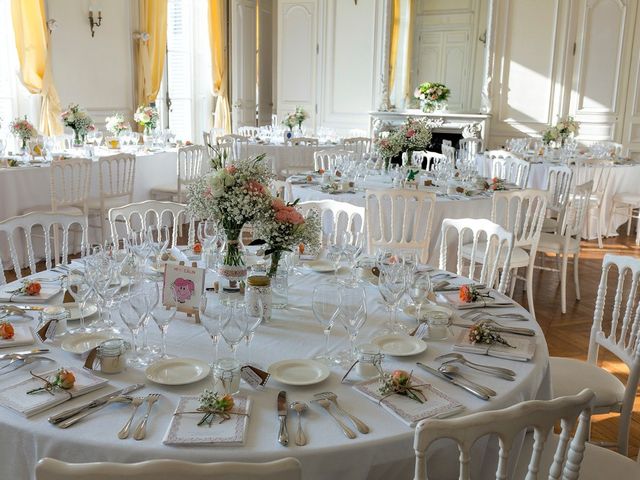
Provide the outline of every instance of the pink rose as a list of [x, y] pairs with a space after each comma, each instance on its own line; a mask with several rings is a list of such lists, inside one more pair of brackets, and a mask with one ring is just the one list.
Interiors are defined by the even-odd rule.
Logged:
[[249, 192], [256, 193], [264, 193], [265, 189], [264, 186], [260, 183], [254, 180], [250, 180], [247, 184], [247, 189]]
[[304, 223], [304, 218], [294, 207], [286, 206], [276, 212], [275, 218], [277, 222], [284, 223], [288, 223], [294, 225], [298, 225]]
[[237, 172], [237, 167], [234, 165], [230, 165], [226, 167], [226, 170], [228, 173], [233, 175], [234, 174]]
[[211, 198], [213, 197], [211, 189], [211, 187], [207, 187], [203, 193], [203, 197], [206, 198]]
[[409, 138], [413, 137], [415, 134], [416, 133], [415, 130], [411, 129], [409, 129], [406, 134], [406, 137]]
[[272, 208], [276, 211], [278, 211], [286, 207], [284, 203], [281, 199], [277, 198], [272, 201]]

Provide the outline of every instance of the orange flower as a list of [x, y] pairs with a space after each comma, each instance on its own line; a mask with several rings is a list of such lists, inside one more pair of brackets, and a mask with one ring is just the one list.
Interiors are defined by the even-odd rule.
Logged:
[[318, 171], [319, 174], [321, 175], [325, 173], [325, 170], [322, 168], [321, 167]]
[[410, 379], [410, 374], [407, 372], [403, 370], [395, 370], [391, 375], [391, 379], [397, 384], [402, 385], [406, 384]]
[[199, 254], [202, 252], [202, 247], [201, 243], [197, 242], [196, 242], [193, 247], [193, 252]]
[[228, 411], [232, 409], [234, 405], [234, 401], [233, 397], [229, 394], [226, 394], [223, 398], [219, 400], [219, 404], [221, 408], [223, 408], [224, 411]]
[[474, 298], [473, 293], [467, 285], [464, 285], [460, 287], [459, 292], [459, 297], [461, 301], [465, 303], [469, 303], [474, 301]]
[[76, 380], [74, 375], [71, 371], [64, 369], [60, 369], [57, 374], [54, 382], [53, 383], [61, 388], [66, 390], [71, 389], [74, 385]]
[[302, 243], [301, 242], [298, 246], [299, 254], [302, 255], [304, 254], [305, 249], [305, 245]]
[[25, 293], [30, 296], [34, 296], [39, 294], [41, 290], [41, 284], [38, 282], [29, 282], [25, 284]]
[[1, 322], [0, 325], [0, 338], [3, 339], [10, 339], [14, 337], [14, 328], [11, 323], [7, 322]]

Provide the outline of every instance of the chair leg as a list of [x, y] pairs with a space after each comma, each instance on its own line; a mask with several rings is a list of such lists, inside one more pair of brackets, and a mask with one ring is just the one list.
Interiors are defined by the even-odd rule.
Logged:
[[561, 313], [564, 314], [566, 313], [566, 289], [567, 271], [568, 255], [562, 255], [560, 276], [561, 284]]
[[512, 299], [513, 298], [515, 287], [515, 286], [517, 279], [518, 270], [516, 267], [515, 269], [511, 269], [511, 282], [509, 295]]
[[579, 270], [579, 254], [575, 253], [573, 257], [573, 261], [574, 279], [575, 290], [576, 300], [580, 300], [581, 295], [580, 293]]
[[601, 214], [602, 213], [598, 212], [597, 221], [597, 229], [598, 245], [601, 250], [603, 248], [602, 235], [602, 221]]
[[535, 314], [533, 299], [533, 288], [532, 284], [533, 276], [533, 263], [531, 262], [527, 268], [527, 274], [526, 281], [527, 291], [528, 309], [531, 315], [534, 320], [536, 319]]
[[633, 207], [630, 204], [627, 210], [627, 236], [630, 236], [631, 232], [631, 228]]

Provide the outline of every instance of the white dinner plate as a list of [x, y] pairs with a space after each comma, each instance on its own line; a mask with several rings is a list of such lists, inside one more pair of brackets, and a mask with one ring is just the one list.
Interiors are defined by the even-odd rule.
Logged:
[[158, 361], [147, 367], [145, 371], [146, 378], [152, 382], [164, 385], [185, 385], [199, 381], [207, 377], [210, 372], [210, 367], [207, 363], [200, 360], [187, 358], [172, 358]]
[[412, 356], [424, 352], [428, 345], [420, 339], [405, 335], [394, 334], [390, 334], [374, 338], [371, 342], [380, 348], [381, 353], [391, 356]]
[[[80, 320], [80, 309], [77, 303], [73, 302], [69, 302], [62, 305], [69, 313], [68, 321]], [[85, 319], [92, 315], [98, 311], [97, 305], [93, 304], [87, 304], [83, 311], [83, 316]]]
[[[426, 319], [425, 318], [429, 312], [442, 312], [447, 314], [449, 321], [453, 314], [453, 310], [445, 306], [428, 304], [423, 306], [420, 313], [422, 319]], [[404, 313], [409, 316], [415, 318], [417, 309], [415, 305], [411, 304], [406, 306], [403, 310]]]
[[321, 260], [313, 260], [305, 262], [306, 266], [316, 272], [323, 273], [334, 272], [335, 268], [333, 264], [329, 261], [320, 259]]
[[321, 382], [330, 376], [330, 369], [325, 365], [314, 360], [306, 359], [292, 359], [277, 362], [269, 366], [268, 371], [273, 379], [283, 384], [297, 386], [312, 385]]
[[105, 341], [115, 337], [116, 333], [104, 332], [89, 332], [87, 333], [78, 333], [66, 335], [61, 343], [61, 347], [64, 351], [75, 354], [81, 354], [90, 350]]

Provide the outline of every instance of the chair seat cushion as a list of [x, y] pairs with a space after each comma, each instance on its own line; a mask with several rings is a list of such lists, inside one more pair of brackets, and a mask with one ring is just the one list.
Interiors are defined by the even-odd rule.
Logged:
[[614, 195], [613, 200], [616, 203], [623, 203], [631, 205], [640, 206], [640, 193], [621, 192]]
[[[528, 266], [529, 262], [529, 253], [520, 247], [514, 247], [512, 252], [510, 268]], [[479, 241], [477, 244], [475, 255], [475, 262], [481, 264], [483, 263], [486, 246], [486, 242]], [[462, 255], [464, 259], [470, 259], [473, 245], [474, 244], [470, 243], [468, 244], [464, 244], [462, 248]], [[502, 265], [504, 261], [504, 252], [502, 252], [497, 264]]]
[[[121, 207], [126, 205], [129, 203], [128, 198], [120, 197], [115, 198], [111, 198], [105, 199], [105, 207], [107, 210], [111, 208]], [[88, 200], [87, 205], [89, 210], [100, 210], [100, 198], [93, 198]]]
[[550, 357], [550, 365], [552, 388], [554, 398], [577, 394], [585, 388], [591, 389], [595, 394], [594, 407], [600, 407], [613, 406], [622, 402], [625, 389], [624, 384], [612, 374], [594, 364], [572, 358], [556, 357]]
[[551, 233], [555, 232], [558, 227], [558, 222], [556, 219], [550, 218], [544, 218], [543, 222], [542, 231], [542, 232], [546, 232]]
[[[538, 252], [547, 252], [560, 253], [564, 250], [565, 237], [551, 233], [541, 233], [538, 248]], [[579, 253], [580, 249], [580, 241], [575, 238], [571, 238], [569, 241], [568, 253]]]

